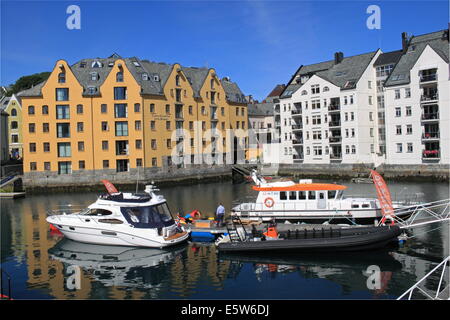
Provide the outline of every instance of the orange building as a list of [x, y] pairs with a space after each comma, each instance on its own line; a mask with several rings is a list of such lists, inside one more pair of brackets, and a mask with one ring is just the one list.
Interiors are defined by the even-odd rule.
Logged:
[[25, 183], [73, 182], [75, 178], [78, 183], [97, 181], [99, 176], [113, 176], [118, 180], [126, 180], [140, 168], [164, 168], [174, 166], [187, 168], [193, 164], [220, 164], [237, 160], [233, 155], [233, 149], [239, 144], [243, 150], [248, 142], [248, 117], [245, 97], [237, 85], [228, 78], [219, 79], [214, 69], [184, 67], [178, 64], [157, 63], [135, 58], [123, 58], [115, 54], [108, 58], [84, 59], [72, 65], [63, 60], [57, 62], [48, 80], [19, 94], [22, 101], [22, 113]]

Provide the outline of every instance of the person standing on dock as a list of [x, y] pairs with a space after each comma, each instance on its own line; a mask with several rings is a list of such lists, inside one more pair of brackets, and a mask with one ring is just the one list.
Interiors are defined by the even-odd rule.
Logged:
[[216, 212], [216, 216], [217, 226], [220, 227], [224, 224], [223, 223], [225, 213], [225, 209], [221, 202], [220, 204], [219, 202], [219, 206], [217, 208]]

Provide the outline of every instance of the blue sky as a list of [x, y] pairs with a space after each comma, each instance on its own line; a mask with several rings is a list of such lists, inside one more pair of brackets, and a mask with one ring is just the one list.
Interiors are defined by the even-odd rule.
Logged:
[[[256, 0], [242, 1], [237, 0], [225, 1], [142, 1], [1, 1], [1, 85], [8, 85], [23, 75], [52, 70], [57, 59], [65, 59], [71, 64], [83, 58], [108, 56], [115, 52], [124, 57], [134, 56], [159, 62], [180, 63], [185, 66], [214, 67], [220, 77], [228, 76], [239, 84], [244, 94], [251, 94], [258, 99], [263, 99], [276, 84], [287, 82], [300, 65], [333, 59], [334, 52], [341, 51], [347, 56], [368, 52], [381, 48], [384, 52], [400, 49], [402, 31], [417, 35], [447, 28], [449, 20], [449, 1], [359, 1], [260, 1]], [[67, 7], [72, 4], [80, 5], [81, 13], [81, 30], [70, 30], [66, 29]], [[367, 7], [374, 4], [381, 8], [381, 30], [370, 30], [366, 27]]]

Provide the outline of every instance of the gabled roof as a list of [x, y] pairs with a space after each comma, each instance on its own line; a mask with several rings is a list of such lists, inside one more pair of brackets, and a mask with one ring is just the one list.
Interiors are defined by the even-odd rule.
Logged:
[[402, 55], [402, 50], [396, 50], [398, 51], [393, 51], [385, 53], [381, 53], [378, 57], [376, 61], [374, 63], [374, 67], [391, 64], [395, 64], [394, 65], [398, 62]]
[[46, 82], [47, 81], [43, 81], [30, 88], [22, 91], [18, 93], [17, 94], [18, 97], [31, 97], [40, 96], [42, 95], [41, 90], [44, 85]]
[[278, 84], [269, 94], [267, 97], [279, 97], [282, 93], [286, 87], [284, 84]]
[[405, 51], [402, 55], [399, 61], [386, 81], [384, 86], [392, 86], [406, 84], [410, 82], [410, 71], [417, 61], [426, 47], [428, 45], [448, 63], [449, 59], [449, 50], [448, 29], [413, 37], [411, 38]]
[[290, 84], [286, 88], [282, 94], [282, 98], [286, 98], [291, 96], [295, 92], [302, 87], [302, 83], [297, 83], [293, 80], [299, 79], [303, 76], [311, 77], [312, 75], [316, 75], [333, 84], [345, 90], [355, 88], [358, 81], [378, 51], [378, 50], [372, 52], [343, 58], [338, 64], [333, 60], [307, 65], [301, 66], [292, 79]]
[[188, 67], [182, 67], [181, 69], [188, 79], [193, 89], [195, 98], [196, 97], [200, 97], [200, 90], [207, 77], [209, 71], [210, 70], [206, 68]]
[[226, 97], [229, 102], [244, 104], [248, 103], [247, 102], [245, 96], [240, 89], [236, 83], [231, 81], [229, 78], [223, 78], [221, 81], [223, 87], [226, 94]]

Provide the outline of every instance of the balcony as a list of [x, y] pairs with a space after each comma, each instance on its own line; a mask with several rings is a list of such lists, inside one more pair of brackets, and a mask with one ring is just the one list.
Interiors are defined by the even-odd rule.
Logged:
[[432, 112], [430, 113], [423, 113], [421, 117], [421, 119], [423, 122], [427, 122], [438, 121], [439, 119], [439, 112]]
[[303, 125], [301, 124], [296, 124], [291, 126], [293, 131], [296, 130], [301, 130], [303, 129]]
[[423, 160], [439, 160], [440, 158], [440, 151], [436, 149], [432, 150], [423, 150], [422, 157]]
[[436, 102], [439, 98], [439, 96], [437, 92], [433, 92], [435, 93], [430, 93], [422, 94], [421, 97], [421, 102], [423, 103]]
[[422, 134], [422, 140], [438, 140], [440, 136], [439, 132], [426, 132]]
[[438, 79], [437, 74], [435, 73], [431, 73], [433, 74], [424, 74], [420, 76], [420, 83], [427, 82], [437, 81]]
[[334, 161], [334, 162], [338, 161], [342, 161], [342, 153], [338, 153], [334, 154], [330, 154], [330, 161]]
[[218, 117], [217, 112], [212, 112], [211, 115], [211, 121], [217, 121], [218, 119]]
[[329, 124], [330, 129], [332, 127], [340, 127], [341, 125], [341, 121], [330, 121]]
[[293, 145], [299, 145], [303, 144], [303, 139], [301, 138], [296, 138], [298, 139], [293, 139], [292, 142]]
[[329, 105], [328, 107], [328, 111], [331, 112], [339, 112], [340, 110], [340, 105], [335, 104], [333, 105]]
[[299, 154], [294, 154], [293, 157], [294, 162], [299, 162], [303, 161], [304, 157], [303, 153]]
[[342, 139], [342, 137], [340, 136], [332, 136], [330, 137], [329, 138], [329, 143], [341, 143]]
[[280, 127], [281, 123], [282, 122], [276, 121], [275, 124], [276, 129], [278, 127]]
[[293, 117], [295, 116], [302, 115], [302, 110], [300, 109], [301, 110], [296, 109], [293, 109], [292, 108], [291, 113]]

